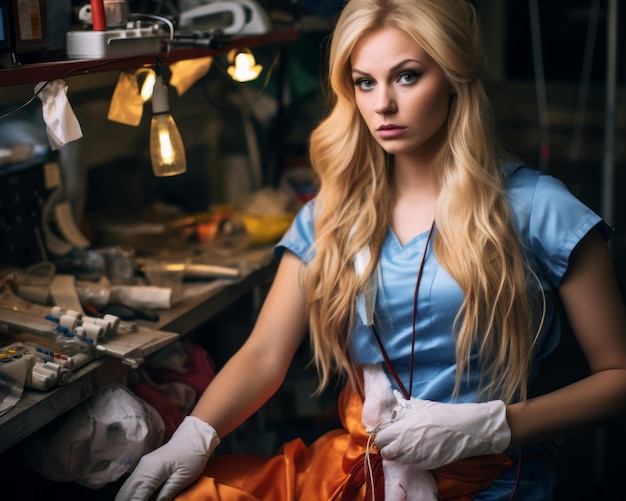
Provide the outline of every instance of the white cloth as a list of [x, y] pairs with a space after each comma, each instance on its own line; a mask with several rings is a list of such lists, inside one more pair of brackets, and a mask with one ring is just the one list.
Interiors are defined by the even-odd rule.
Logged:
[[79, 139], [83, 136], [81, 127], [73, 111], [67, 98], [67, 91], [68, 87], [64, 80], [58, 79], [50, 82], [39, 82], [35, 88], [35, 92], [42, 102], [43, 118], [46, 125], [46, 130], [50, 145], [53, 150], [57, 150], [66, 144], [75, 140]]
[[[383, 469], [385, 481], [385, 501], [392, 501], [408, 500], [415, 501], [437, 501], [437, 489], [435, 481], [430, 472], [419, 468], [411, 464], [402, 464], [396, 461], [383, 459]], [[368, 365], [363, 367], [365, 397], [362, 416], [362, 423], [368, 428], [387, 423], [393, 410], [398, 405], [389, 380], [380, 365]]]

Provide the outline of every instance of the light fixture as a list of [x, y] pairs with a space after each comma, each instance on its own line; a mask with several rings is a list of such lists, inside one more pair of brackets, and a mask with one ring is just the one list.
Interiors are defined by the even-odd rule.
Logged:
[[263, 68], [261, 65], [256, 64], [254, 56], [249, 48], [239, 48], [237, 49], [233, 49], [229, 52], [227, 57], [229, 62], [232, 65], [227, 68], [227, 71], [233, 80], [240, 82], [247, 82], [256, 79], [259, 75]]
[[151, 121], [150, 136], [150, 156], [154, 175], [158, 177], [171, 176], [184, 173], [186, 169], [186, 158], [185, 151], [181, 136], [170, 112], [167, 88], [162, 79], [161, 75], [157, 74], [153, 89], [152, 100], [153, 117]]
[[140, 95], [143, 102], [147, 102], [152, 96], [154, 85], [156, 80], [156, 76], [155, 72], [151, 69], [145, 68], [136, 71], [137, 79], [143, 78], [143, 82], [141, 85]]

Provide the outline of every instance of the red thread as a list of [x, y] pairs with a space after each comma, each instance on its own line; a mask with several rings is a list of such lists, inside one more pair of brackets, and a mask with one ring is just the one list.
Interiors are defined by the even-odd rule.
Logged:
[[[341, 501], [346, 501], [354, 499], [362, 486], [366, 485], [366, 499], [384, 499], [384, 475], [381, 455], [372, 453], [370, 454], [366, 453], [368, 457], [365, 455], [356, 462], [350, 470], [348, 479], [343, 489]], [[364, 467], [366, 461], [370, 461], [372, 468], [373, 492], [370, 484], [367, 480]]]

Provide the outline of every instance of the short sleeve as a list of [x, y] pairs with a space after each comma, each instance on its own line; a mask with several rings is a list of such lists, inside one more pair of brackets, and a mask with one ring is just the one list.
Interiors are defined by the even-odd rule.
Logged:
[[291, 251], [306, 263], [310, 262], [314, 253], [314, 200], [311, 200], [300, 209], [289, 228], [274, 248], [274, 256], [276, 260], [280, 259], [285, 249]]
[[542, 274], [554, 288], [558, 288], [568, 267], [572, 251], [591, 229], [597, 227], [607, 241], [614, 231], [602, 218], [572, 194], [562, 182], [552, 176], [526, 168], [519, 168], [509, 178], [508, 195], [518, 227], [529, 251], [533, 256], [536, 264], [542, 268]]

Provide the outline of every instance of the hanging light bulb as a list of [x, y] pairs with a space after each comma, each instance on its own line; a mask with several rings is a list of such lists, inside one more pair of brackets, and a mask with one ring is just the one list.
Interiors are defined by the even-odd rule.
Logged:
[[177, 127], [170, 113], [167, 89], [160, 75], [157, 75], [153, 89], [152, 102], [153, 114], [150, 131], [150, 156], [154, 175], [158, 177], [172, 176], [186, 172], [186, 157], [183, 142]]
[[137, 76], [143, 76], [143, 82], [141, 86], [140, 93], [141, 98], [144, 103], [151, 99], [153, 91], [156, 78], [155, 72], [151, 69], [147, 69], [143, 68], [143, 69], [137, 71]]
[[231, 50], [228, 55], [228, 59], [231, 64], [226, 70], [233, 80], [240, 82], [247, 82], [256, 79], [259, 75], [263, 68], [262, 66], [257, 64], [253, 54], [249, 49], [245, 48]]

